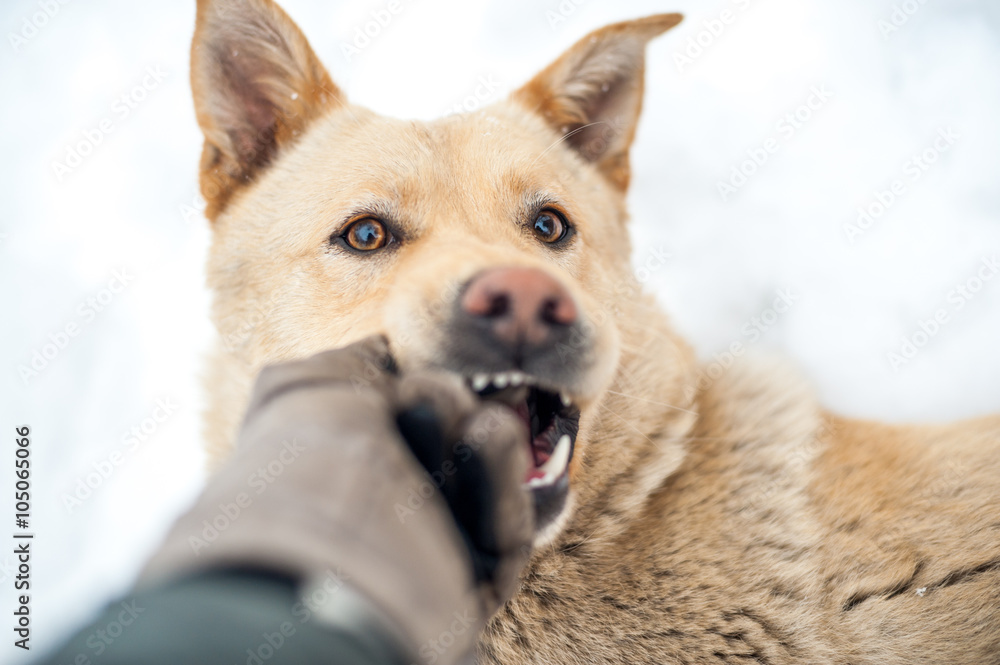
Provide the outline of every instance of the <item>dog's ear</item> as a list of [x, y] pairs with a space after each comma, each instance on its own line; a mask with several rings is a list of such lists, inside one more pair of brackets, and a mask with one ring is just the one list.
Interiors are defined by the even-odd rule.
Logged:
[[648, 41], [681, 22], [681, 14], [663, 14], [607, 26], [586, 36], [528, 83], [513, 94], [513, 98], [539, 114], [587, 160], [593, 162], [613, 184], [622, 190], [627, 189], [630, 176], [628, 153], [635, 131], [642, 104], [644, 81], [645, 47]]
[[298, 27], [272, 0], [198, 0], [196, 25], [191, 54], [191, 79], [197, 119], [205, 137], [201, 166], [201, 190], [207, 204], [206, 216], [213, 220], [237, 191], [251, 181], [275, 156], [280, 149], [294, 140], [315, 117], [344, 100]]

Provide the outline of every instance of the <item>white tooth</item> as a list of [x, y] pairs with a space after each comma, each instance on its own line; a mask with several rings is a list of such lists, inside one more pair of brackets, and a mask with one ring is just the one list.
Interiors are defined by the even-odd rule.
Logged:
[[561, 392], [560, 397], [563, 407], [568, 407], [571, 405], [571, 401], [569, 397], [566, 393]]
[[540, 469], [545, 475], [545, 480], [549, 484], [559, 478], [565, 470], [569, 461], [571, 444], [569, 435], [563, 435], [559, 440], [551, 456]]
[[533, 489], [537, 487], [542, 487], [551, 484], [547, 477], [534, 477], [529, 480], [526, 485], [529, 489]]
[[513, 372], [509, 375], [510, 385], [513, 386], [520, 386], [524, 381], [526, 377], [522, 373], [518, 372]]
[[472, 380], [472, 387], [475, 392], [479, 392], [486, 388], [490, 381], [488, 375], [484, 374], [475, 374]]
[[495, 387], [499, 389], [503, 389], [508, 385], [509, 381], [509, 375], [500, 373], [493, 377], [492, 382]]

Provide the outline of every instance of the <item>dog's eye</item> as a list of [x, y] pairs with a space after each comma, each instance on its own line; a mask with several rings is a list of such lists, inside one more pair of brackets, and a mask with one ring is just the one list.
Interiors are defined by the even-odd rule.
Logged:
[[535, 219], [533, 224], [532, 229], [536, 236], [543, 242], [549, 244], [557, 243], [565, 239], [569, 233], [570, 227], [561, 214], [555, 211], [546, 209], [541, 211]]
[[369, 252], [383, 248], [392, 241], [392, 236], [383, 222], [373, 218], [364, 218], [351, 223], [341, 237], [348, 246], [356, 251]]

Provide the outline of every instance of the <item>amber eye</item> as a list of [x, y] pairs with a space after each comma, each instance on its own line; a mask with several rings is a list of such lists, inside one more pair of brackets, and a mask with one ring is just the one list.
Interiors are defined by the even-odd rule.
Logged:
[[368, 252], [384, 248], [392, 241], [392, 237], [383, 222], [372, 218], [365, 218], [351, 223], [342, 236], [345, 243], [352, 249], [363, 252]]
[[569, 231], [569, 226], [560, 214], [550, 210], [542, 210], [535, 219], [533, 225], [532, 229], [536, 236], [543, 242], [550, 244], [556, 243], [566, 238]]

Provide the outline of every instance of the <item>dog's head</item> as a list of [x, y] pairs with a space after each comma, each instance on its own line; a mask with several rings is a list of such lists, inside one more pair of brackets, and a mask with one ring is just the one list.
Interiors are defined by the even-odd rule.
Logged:
[[[214, 407], [238, 413], [246, 405], [235, 398], [249, 377], [265, 363], [309, 355], [377, 332], [386, 335], [400, 368], [437, 367], [460, 373], [477, 393], [512, 405], [530, 426], [535, 467], [528, 480], [535, 494], [540, 538], [556, 533], [580, 495], [576, 485], [599, 487], [598, 476], [609, 482], [637, 457], [613, 436], [631, 428], [647, 439], [651, 426], [638, 411], [650, 404], [615, 407], [607, 399], [614, 382], [639, 375], [644, 394], [676, 382], [676, 342], [637, 332], [657, 321], [633, 322], [644, 299], [633, 286], [624, 201], [630, 175], [628, 153], [641, 108], [645, 44], [680, 21], [679, 14], [660, 15], [610, 26], [590, 34], [505, 101], [479, 111], [425, 123], [390, 119], [349, 103], [329, 77], [298, 28], [271, 0], [202, 0], [192, 54], [192, 79], [198, 119], [206, 137], [200, 179], [214, 231], [208, 278], [216, 293], [214, 316], [223, 341], [211, 391], [225, 395]], [[670, 400], [666, 393], [640, 401]], [[234, 414], [213, 416], [232, 423]]]

